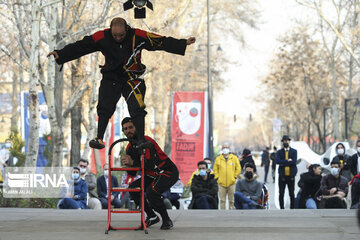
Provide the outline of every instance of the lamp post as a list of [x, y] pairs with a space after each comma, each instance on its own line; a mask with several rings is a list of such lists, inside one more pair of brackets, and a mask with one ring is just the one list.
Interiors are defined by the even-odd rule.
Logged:
[[331, 107], [327, 107], [323, 109], [323, 133], [324, 151], [326, 150], [326, 111], [329, 109], [331, 109]]
[[345, 98], [344, 101], [345, 118], [345, 140], [348, 140], [348, 125], [347, 108], [347, 102], [354, 100], [356, 100], [356, 103], [353, 105], [356, 107], [360, 107], [360, 103], [359, 98]]

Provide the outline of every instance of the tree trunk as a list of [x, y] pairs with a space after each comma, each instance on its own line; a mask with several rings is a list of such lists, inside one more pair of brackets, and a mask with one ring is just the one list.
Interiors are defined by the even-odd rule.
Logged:
[[[92, 79], [91, 84], [92, 85], [89, 105], [89, 115], [88, 113], [89, 119], [89, 126], [87, 134], [87, 137], [82, 156], [82, 158], [87, 159], [88, 159], [90, 151], [90, 148], [88, 144], [90, 140], [94, 138], [96, 133], [96, 113], [97, 93], [97, 78], [98, 74], [97, 67], [97, 54], [95, 58], [94, 56], [94, 66]], [[100, 168], [96, 170], [98, 171], [102, 168]]]
[[14, 73], [12, 87], [12, 109], [11, 126], [11, 130], [18, 130], [18, 116], [19, 118], [18, 109], [18, 103], [17, 101], [18, 97], [18, 93], [17, 88], [18, 90], [19, 75], [18, 75], [15, 70]]
[[36, 167], [38, 151], [39, 147], [39, 104], [38, 93], [39, 79], [38, 62], [40, 42], [40, 21], [41, 17], [40, 12], [40, 0], [35, 0], [31, 2], [32, 12], [32, 16], [31, 39], [32, 37], [31, 46], [31, 54], [30, 58], [31, 68], [31, 72], [29, 84], [29, 115], [30, 119], [29, 124], [29, 136], [27, 146], [27, 151], [25, 163], [25, 167]]
[[[71, 141], [70, 162], [70, 166], [75, 166], [76, 162], [80, 159], [81, 135], [81, 119], [82, 117], [81, 112], [82, 104], [81, 106], [81, 101], [78, 101], [75, 106], [71, 111]], [[79, 59], [75, 61], [75, 63], [71, 65], [71, 79], [72, 89], [76, 89], [78, 82], [77, 80], [79, 76], [78, 68], [80, 65], [80, 61]]]

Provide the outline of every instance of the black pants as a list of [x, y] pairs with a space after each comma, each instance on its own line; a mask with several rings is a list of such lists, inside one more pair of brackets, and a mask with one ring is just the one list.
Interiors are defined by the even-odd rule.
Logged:
[[264, 167], [265, 174], [264, 179], [265, 184], [267, 182], [267, 178], [269, 170], [269, 164], [265, 164]]
[[290, 199], [290, 209], [294, 209], [295, 199], [294, 193], [295, 183], [295, 177], [285, 176], [279, 176], [279, 198], [280, 208], [283, 209], [284, 209], [284, 194], [286, 185], [287, 185], [289, 193]]
[[129, 113], [131, 117], [136, 128], [137, 133], [139, 140], [144, 138], [145, 117], [146, 113], [145, 108], [144, 99], [146, 88], [144, 80], [129, 80], [122, 78], [117, 77], [117, 75], [113, 73], [105, 73], [101, 82], [99, 90], [98, 103], [97, 108], [98, 118], [98, 127], [97, 138], [103, 139], [106, 128], [109, 120], [115, 111], [117, 103], [122, 95], [127, 103]]
[[[153, 209], [158, 212], [161, 216], [163, 220], [169, 219], [169, 217], [161, 194], [172, 187], [179, 179], [179, 173], [176, 167], [170, 171], [165, 171], [159, 174], [156, 178], [152, 178], [145, 175], [145, 200], [144, 204], [145, 208], [144, 209], [148, 217], [154, 217], [155, 215]], [[140, 205], [140, 200], [141, 196], [139, 192], [130, 192], [131, 197], [137, 205]], [[135, 181], [129, 185], [129, 188], [136, 188], [141, 186], [141, 178]]]

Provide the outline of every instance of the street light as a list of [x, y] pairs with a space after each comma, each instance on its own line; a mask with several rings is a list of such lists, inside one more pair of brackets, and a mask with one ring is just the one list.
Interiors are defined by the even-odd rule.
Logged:
[[354, 107], [360, 107], [360, 103], [359, 98], [345, 98], [344, 100], [345, 116], [345, 140], [348, 140], [348, 125], [347, 108], [347, 102], [354, 100], [356, 100], [356, 104], [355, 102]]
[[151, 2], [147, 0], [127, 0], [123, 5], [124, 11], [126, 11], [134, 7], [134, 17], [137, 19], [142, 18], [146, 18], [146, 15], [145, 6], [152, 10], [153, 10], [153, 6]]
[[323, 137], [325, 138], [323, 138], [324, 146], [324, 152], [326, 149], [326, 111], [329, 109], [331, 109], [331, 107], [327, 107], [323, 109], [323, 135], [324, 133]]

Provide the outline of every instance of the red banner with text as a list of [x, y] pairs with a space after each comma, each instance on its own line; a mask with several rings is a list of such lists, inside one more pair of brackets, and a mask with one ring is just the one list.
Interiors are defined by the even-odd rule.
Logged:
[[172, 100], [172, 128], [171, 157], [172, 161], [177, 165], [180, 174], [180, 178], [184, 184], [187, 184], [192, 174], [197, 168], [197, 163], [203, 159], [207, 149], [207, 104], [207, 93], [203, 92], [174, 92]]

